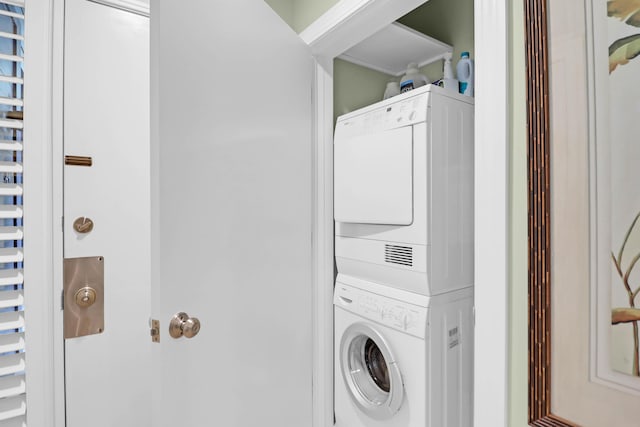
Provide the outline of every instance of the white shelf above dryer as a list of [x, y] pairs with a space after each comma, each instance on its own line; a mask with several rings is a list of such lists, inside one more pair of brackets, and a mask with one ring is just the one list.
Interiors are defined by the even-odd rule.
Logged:
[[409, 63], [414, 62], [420, 67], [431, 63], [443, 58], [444, 54], [448, 52], [453, 52], [453, 47], [396, 22], [394, 22], [360, 43], [343, 53], [339, 58], [349, 62], [395, 76], [400, 76], [404, 74]]

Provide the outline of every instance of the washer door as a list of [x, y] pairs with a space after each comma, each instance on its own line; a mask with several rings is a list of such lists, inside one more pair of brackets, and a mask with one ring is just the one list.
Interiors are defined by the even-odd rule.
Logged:
[[347, 328], [341, 340], [340, 353], [341, 370], [346, 385], [353, 400], [362, 411], [371, 417], [377, 419], [386, 419], [394, 415], [401, 407], [404, 395], [403, 383], [400, 371], [390, 350], [384, 339], [378, 332], [368, 325], [363, 323], [356, 323]]

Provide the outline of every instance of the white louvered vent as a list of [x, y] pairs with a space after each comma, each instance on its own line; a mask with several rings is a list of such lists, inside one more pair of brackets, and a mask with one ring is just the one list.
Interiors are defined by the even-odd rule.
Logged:
[[413, 262], [413, 258], [412, 247], [403, 246], [395, 245], [385, 244], [385, 261], [389, 263], [397, 264], [407, 266], [412, 266]]
[[23, 68], [24, 46], [24, 0], [0, 0], [0, 426], [26, 427], [26, 375], [25, 346], [26, 332], [24, 326], [24, 315], [25, 307], [23, 287], [23, 240], [22, 218], [23, 172], [22, 165], [23, 143], [23, 105], [24, 73]]

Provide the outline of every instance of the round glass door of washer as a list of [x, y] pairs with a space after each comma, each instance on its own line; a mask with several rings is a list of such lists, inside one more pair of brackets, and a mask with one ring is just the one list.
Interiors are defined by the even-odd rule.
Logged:
[[404, 392], [401, 374], [390, 349], [381, 334], [367, 324], [361, 323], [356, 323], [347, 328], [342, 337], [340, 349], [340, 360], [342, 375], [351, 396], [356, 405], [365, 413], [375, 419], [386, 419], [394, 415], [401, 408]]

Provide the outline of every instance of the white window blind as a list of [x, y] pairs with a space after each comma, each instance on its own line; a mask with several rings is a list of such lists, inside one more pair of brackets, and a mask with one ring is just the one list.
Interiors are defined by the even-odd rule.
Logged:
[[23, 123], [22, 119], [24, 80], [23, 60], [24, 54], [24, 0], [0, 0], [0, 427], [26, 426], [26, 371], [24, 313], [26, 307], [23, 294], [23, 228], [22, 190], [23, 174], [22, 160], [23, 150]]

